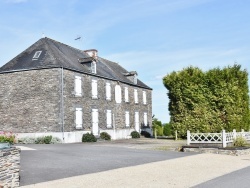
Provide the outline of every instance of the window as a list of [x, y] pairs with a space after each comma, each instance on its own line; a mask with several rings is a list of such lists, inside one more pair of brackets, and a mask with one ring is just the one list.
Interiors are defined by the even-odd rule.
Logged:
[[129, 111], [126, 111], [125, 114], [125, 123], [126, 127], [127, 127], [131, 126], [128, 124], [130, 124], [129, 117]]
[[134, 99], [135, 103], [138, 103], [138, 93], [136, 89], [134, 91]]
[[75, 95], [78, 96], [82, 96], [82, 89], [81, 82], [82, 84], [81, 77], [80, 76], [75, 76]]
[[146, 93], [146, 91], [143, 91], [143, 104], [147, 104]]
[[96, 74], [96, 62], [93, 61], [91, 64], [91, 72], [94, 74]]
[[147, 126], [148, 123], [147, 118], [147, 113], [144, 113], [144, 126]]
[[115, 88], [115, 99], [116, 103], [121, 103], [121, 89], [120, 85], [116, 85]]
[[128, 88], [129, 87], [125, 87], [125, 93], [124, 91], [125, 97], [125, 102], [129, 102]]
[[43, 52], [41, 51], [36, 51], [34, 55], [32, 60], [37, 60], [41, 54]]
[[111, 100], [111, 87], [110, 83], [106, 83], [106, 100]]
[[107, 110], [107, 115], [106, 113], [107, 117], [107, 128], [112, 128], [112, 115], [111, 110]]
[[139, 128], [140, 130], [139, 121], [139, 112], [135, 112], [135, 129], [137, 132], [141, 132], [140, 131]]
[[99, 133], [98, 122], [99, 124], [98, 115], [98, 109], [92, 109], [92, 132], [94, 135], [98, 135]]
[[93, 99], [97, 99], [98, 97], [97, 96], [98, 92], [97, 87], [97, 80], [92, 80], [92, 97]]
[[135, 73], [134, 78], [134, 84], [137, 84], [137, 75]]
[[75, 117], [76, 129], [82, 129], [82, 108], [76, 108], [75, 111]]

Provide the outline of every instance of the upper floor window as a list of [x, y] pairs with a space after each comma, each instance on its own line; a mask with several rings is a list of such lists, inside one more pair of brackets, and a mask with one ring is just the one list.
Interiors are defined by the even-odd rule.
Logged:
[[107, 110], [106, 117], [107, 115], [107, 128], [112, 128], [112, 115], [111, 110]]
[[97, 94], [98, 96], [97, 84], [97, 80], [92, 80], [92, 97], [93, 99], [97, 99], [98, 98]]
[[76, 108], [75, 111], [75, 119], [76, 129], [81, 129], [82, 127], [83, 121], [82, 120], [82, 116], [83, 112], [82, 114], [82, 108]]
[[106, 83], [106, 100], [111, 100], [111, 87], [110, 83]]
[[75, 76], [75, 92], [74, 92], [76, 96], [82, 96], [82, 81], [80, 76]]
[[125, 102], [129, 102], [128, 88], [129, 87], [125, 87], [124, 89], [124, 93], [125, 97], [124, 95], [125, 99]]
[[134, 89], [134, 99], [135, 103], [138, 103], [138, 93], [137, 89]]
[[147, 104], [147, 102], [146, 91], [143, 91], [143, 104]]
[[93, 61], [91, 64], [91, 72], [94, 74], [96, 74], [96, 62]]
[[121, 89], [120, 85], [116, 85], [115, 88], [115, 99], [116, 103], [121, 103]]
[[129, 111], [126, 111], [125, 114], [125, 123], [126, 127], [129, 127], [130, 125], [129, 115]]

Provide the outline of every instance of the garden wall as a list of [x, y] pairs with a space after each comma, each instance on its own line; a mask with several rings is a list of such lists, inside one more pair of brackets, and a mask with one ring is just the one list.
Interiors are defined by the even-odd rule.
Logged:
[[12, 187], [18, 187], [19, 185], [19, 179], [20, 161], [20, 154], [21, 150], [17, 148], [13, 147], [12, 147], [8, 149], [4, 149], [0, 150], [0, 187], [5, 187], [3, 188]]

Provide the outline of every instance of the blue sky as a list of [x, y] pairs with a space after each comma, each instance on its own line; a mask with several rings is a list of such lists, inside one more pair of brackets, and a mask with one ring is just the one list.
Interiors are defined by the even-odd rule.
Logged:
[[[177, 71], [191, 65], [196, 66], [204, 70], [232, 65], [236, 62], [249, 71], [250, 67], [250, 1], [246, 0], [124, 0], [94, 0], [90, 1], [80, 0], [0, 0], [0, 66], [6, 63], [42, 37], [42, 32], [48, 37], [80, 49], [89, 49], [94, 48], [98, 50], [100, 56], [117, 62], [128, 70], [136, 70], [139, 74], [139, 78], [153, 89], [153, 114], [163, 122], [169, 122], [167, 90], [163, 87], [162, 80], [163, 76], [173, 71]], [[81, 42], [73, 40], [78, 36], [82, 36]]]

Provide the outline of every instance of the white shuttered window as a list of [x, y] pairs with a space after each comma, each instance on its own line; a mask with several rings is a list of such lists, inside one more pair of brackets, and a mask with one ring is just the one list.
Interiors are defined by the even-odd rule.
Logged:
[[98, 113], [98, 109], [92, 109], [92, 132], [94, 135], [98, 135], [99, 133], [98, 122], [99, 124]]
[[139, 128], [140, 130], [139, 121], [139, 112], [135, 112], [135, 129], [138, 133], [140, 131]]
[[138, 103], [138, 92], [135, 88], [134, 90], [134, 99], [135, 103]]
[[121, 89], [120, 85], [116, 85], [115, 88], [115, 99], [116, 103], [121, 103]]
[[98, 94], [97, 85], [97, 80], [92, 80], [92, 98], [95, 98], [96, 99]]
[[124, 89], [125, 101], [125, 102], [129, 102], [128, 88], [129, 87], [125, 87]]
[[110, 83], [106, 83], [106, 100], [111, 100], [111, 87]]
[[146, 91], [143, 91], [143, 104], [147, 104]]
[[147, 117], [147, 113], [144, 113], [144, 124], [146, 127], [148, 122]]
[[126, 127], [127, 127], [131, 126], [128, 124], [130, 124], [129, 115], [129, 111], [126, 111], [125, 114], [125, 123]]
[[82, 108], [76, 108], [75, 113], [75, 119], [76, 127], [77, 129], [81, 129], [82, 127], [82, 121], [83, 123], [82, 118]]
[[107, 110], [107, 128], [112, 128], [112, 115], [111, 110]]
[[81, 77], [79, 76], [75, 76], [75, 95], [77, 96], [81, 96], [82, 94], [82, 84]]

